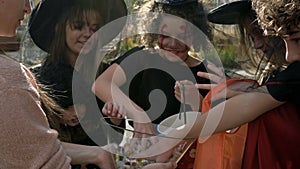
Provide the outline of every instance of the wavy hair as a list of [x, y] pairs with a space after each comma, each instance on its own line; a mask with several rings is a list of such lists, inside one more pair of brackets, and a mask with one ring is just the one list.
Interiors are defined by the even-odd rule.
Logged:
[[[202, 2], [192, 2], [181, 5], [172, 5], [157, 3], [153, 1], [155, 0], [151, 0], [143, 5], [138, 12], [142, 15], [146, 13], [151, 12], [157, 13], [157, 17], [156, 15], [150, 22], [149, 20], [145, 21], [144, 27], [148, 27], [149, 26], [155, 29], [157, 28], [155, 26], [160, 25], [157, 23], [160, 23], [161, 19], [158, 15], [164, 13], [176, 16], [186, 20], [191, 23], [202, 31], [208, 38], [209, 39], [211, 39], [211, 27], [208, 22], [207, 17], [207, 13], [205, 10]], [[152, 48], [153, 47], [157, 45], [157, 34], [148, 34], [144, 36], [142, 36], [141, 41], [147, 46]], [[193, 43], [193, 47], [195, 51], [199, 51], [201, 48], [205, 48], [204, 44], [201, 45], [203, 46], [199, 46], [199, 43]], [[143, 28], [146, 29], [148, 28]]]
[[300, 28], [300, 1], [298, 0], [252, 0], [252, 4], [258, 16], [258, 21], [261, 26], [264, 30], [265, 35], [278, 35], [283, 36], [289, 34], [289, 32], [288, 31], [295, 27]]

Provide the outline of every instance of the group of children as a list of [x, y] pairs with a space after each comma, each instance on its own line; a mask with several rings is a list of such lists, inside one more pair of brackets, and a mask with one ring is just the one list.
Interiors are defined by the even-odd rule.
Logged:
[[[149, 2], [150, 6], [149, 11], [158, 15], [151, 19], [150, 26], [153, 31], [144, 36], [149, 40], [140, 47], [135, 48], [117, 59], [106, 69], [100, 70], [100, 74], [93, 83], [83, 77], [79, 81], [81, 88], [72, 88], [74, 81], [73, 76], [81, 77], [80, 71], [90, 72], [91, 67], [78, 61], [79, 55], [88, 56], [82, 61], [90, 63], [98, 53], [97, 44], [90, 40], [102, 26], [127, 14], [126, 5], [122, 0], [107, 1], [93, 0], [44, 0], [37, 5], [32, 12], [29, 22], [29, 32], [34, 42], [49, 54], [36, 76], [42, 86], [37, 84], [34, 78], [25, 67], [13, 61], [1, 52], [1, 130], [1, 141], [0, 168], [71, 168], [70, 164], [80, 164], [71, 167], [104, 168], [116, 168], [109, 152], [109, 145], [105, 145], [103, 136], [90, 137], [90, 133], [101, 132], [101, 128], [95, 124], [93, 110], [90, 110], [91, 96], [97, 96], [100, 109], [104, 115], [120, 118], [110, 122], [120, 125], [125, 116], [134, 120], [134, 128], [140, 134], [135, 137], [146, 137], [141, 133], [156, 134], [152, 123], [158, 124], [164, 119], [181, 111], [183, 106], [188, 108], [183, 111], [195, 110], [199, 111], [204, 110], [202, 103], [210, 89], [214, 90], [214, 86], [226, 84], [226, 79], [222, 70], [206, 60], [202, 61], [190, 55], [190, 51], [206, 51], [211, 37], [207, 20], [220, 24], [239, 24], [242, 42], [264, 52], [266, 60], [272, 62], [274, 58], [285, 56], [288, 66], [281, 71], [281, 65], [277, 63], [280, 73], [272, 73], [259, 84], [253, 81], [238, 81], [213, 94], [211, 102], [215, 102], [210, 109], [197, 116], [196, 123], [190, 125], [191, 130], [171, 133], [177, 137], [205, 137], [210, 134], [222, 132], [248, 123], [246, 140], [240, 165], [223, 164], [222, 168], [242, 168], [246, 169], [257, 168], [299, 168], [300, 164], [297, 159], [300, 155], [300, 150], [297, 146], [300, 140], [298, 133], [300, 127], [299, 118], [300, 106], [299, 102], [300, 92], [298, 88], [300, 81], [299, 72], [300, 50], [300, 2], [292, 1], [241, 0], [220, 6], [206, 14], [201, 3], [196, 0], [154, 0]], [[31, 9], [28, 0], [3, 0], [0, 10], [0, 36], [12, 36], [26, 13], [31, 13]], [[175, 162], [159, 160], [164, 154], [163, 150], [174, 149], [174, 144], [164, 138], [144, 153], [163, 154], [157, 156], [157, 163], [147, 165], [143, 169], [160, 168], [176, 168]], [[179, 163], [178, 168], [214, 168], [207, 161], [203, 162], [204, 143], [198, 143], [195, 164]], [[74, 98], [73, 94], [74, 90], [80, 91], [85, 98]], [[215, 125], [209, 133], [204, 129], [211, 124]], [[82, 123], [89, 123], [93, 125], [87, 129]], [[45, 95], [41, 88], [45, 89], [49, 95]], [[163, 93], [154, 93], [157, 88]], [[197, 36], [197, 30], [202, 30]], [[96, 37], [100, 42], [102, 37]], [[51, 129], [56, 129], [58, 133]]]

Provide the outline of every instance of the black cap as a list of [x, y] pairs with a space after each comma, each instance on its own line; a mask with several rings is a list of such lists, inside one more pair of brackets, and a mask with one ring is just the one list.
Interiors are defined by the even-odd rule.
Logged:
[[239, 21], [241, 16], [245, 13], [250, 14], [251, 10], [251, 1], [247, 0], [239, 0], [237, 1], [236, 1], [224, 4], [218, 7], [213, 9], [209, 12], [207, 17], [210, 22], [218, 24], [238, 24]]

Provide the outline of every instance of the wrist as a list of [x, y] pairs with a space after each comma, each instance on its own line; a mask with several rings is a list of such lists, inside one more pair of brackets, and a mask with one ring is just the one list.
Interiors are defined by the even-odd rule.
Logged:
[[86, 163], [89, 164], [94, 164], [99, 166], [100, 163], [101, 165], [101, 161], [99, 157], [99, 154], [101, 154], [100, 148], [96, 146], [90, 146], [89, 149], [88, 158], [86, 159]]
[[94, 149], [91, 151], [91, 157], [89, 161], [90, 164], [92, 164], [96, 165], [101, 168], [112, 168], [110, 167], [115, 166], [115, 163], [114, 156], [111, 152], [115, 151], [115, 148], [113, 144], [107, 144], [107, 145], [99, 147], [100, 146], [94, 146], [90, 148]]
[[144, 112], [139, 112], [134, 115], [133, 114], [132, 120], [136, 123], [150, 123], [152, 122], [150, 118], [149, 117], [146, 112], [142, 111]]

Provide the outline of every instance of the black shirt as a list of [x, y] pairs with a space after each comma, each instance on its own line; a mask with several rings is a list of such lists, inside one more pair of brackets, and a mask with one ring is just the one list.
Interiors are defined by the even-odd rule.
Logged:
[[285, 101], [294, 103], [297, 108], [298, 112], [299, 115], [300, 113], [300, 62], [294, 62], [289, 65], [285, 70], [279, 73], [273, 78], [271, 78], [267, 83], [266, 82], [269, 93], [271, 94], [273, 98], [279, 101]]
[[[187, 65], [177, 62], [171, 62], [161, 56], [157, 53], [152, 53], [147, 50], [140, 50], [143, 48], [134, 48], [133, 50], [117, 59], [114, 63], [119, 64], [122, 68], [126, 75], [126, 83], [120, 88], [129, 98], [146, 111], [153, 123], [157, 124], [166, 118], [181, 111], [181, 103], [175, 98], [174, 87], [176, 80], [189, 80], [195, 83], [210, 83], [210, 81], [206, 79], [198, 77], [197, 74], [198, 71], [207, 72], [205, 67], [204, 62], [194, 67], [188, 67]], [[199, 90], [203, 97], [207, 94], [208, 90]], [[188, 110], [192, 109], [188, 106]]]

